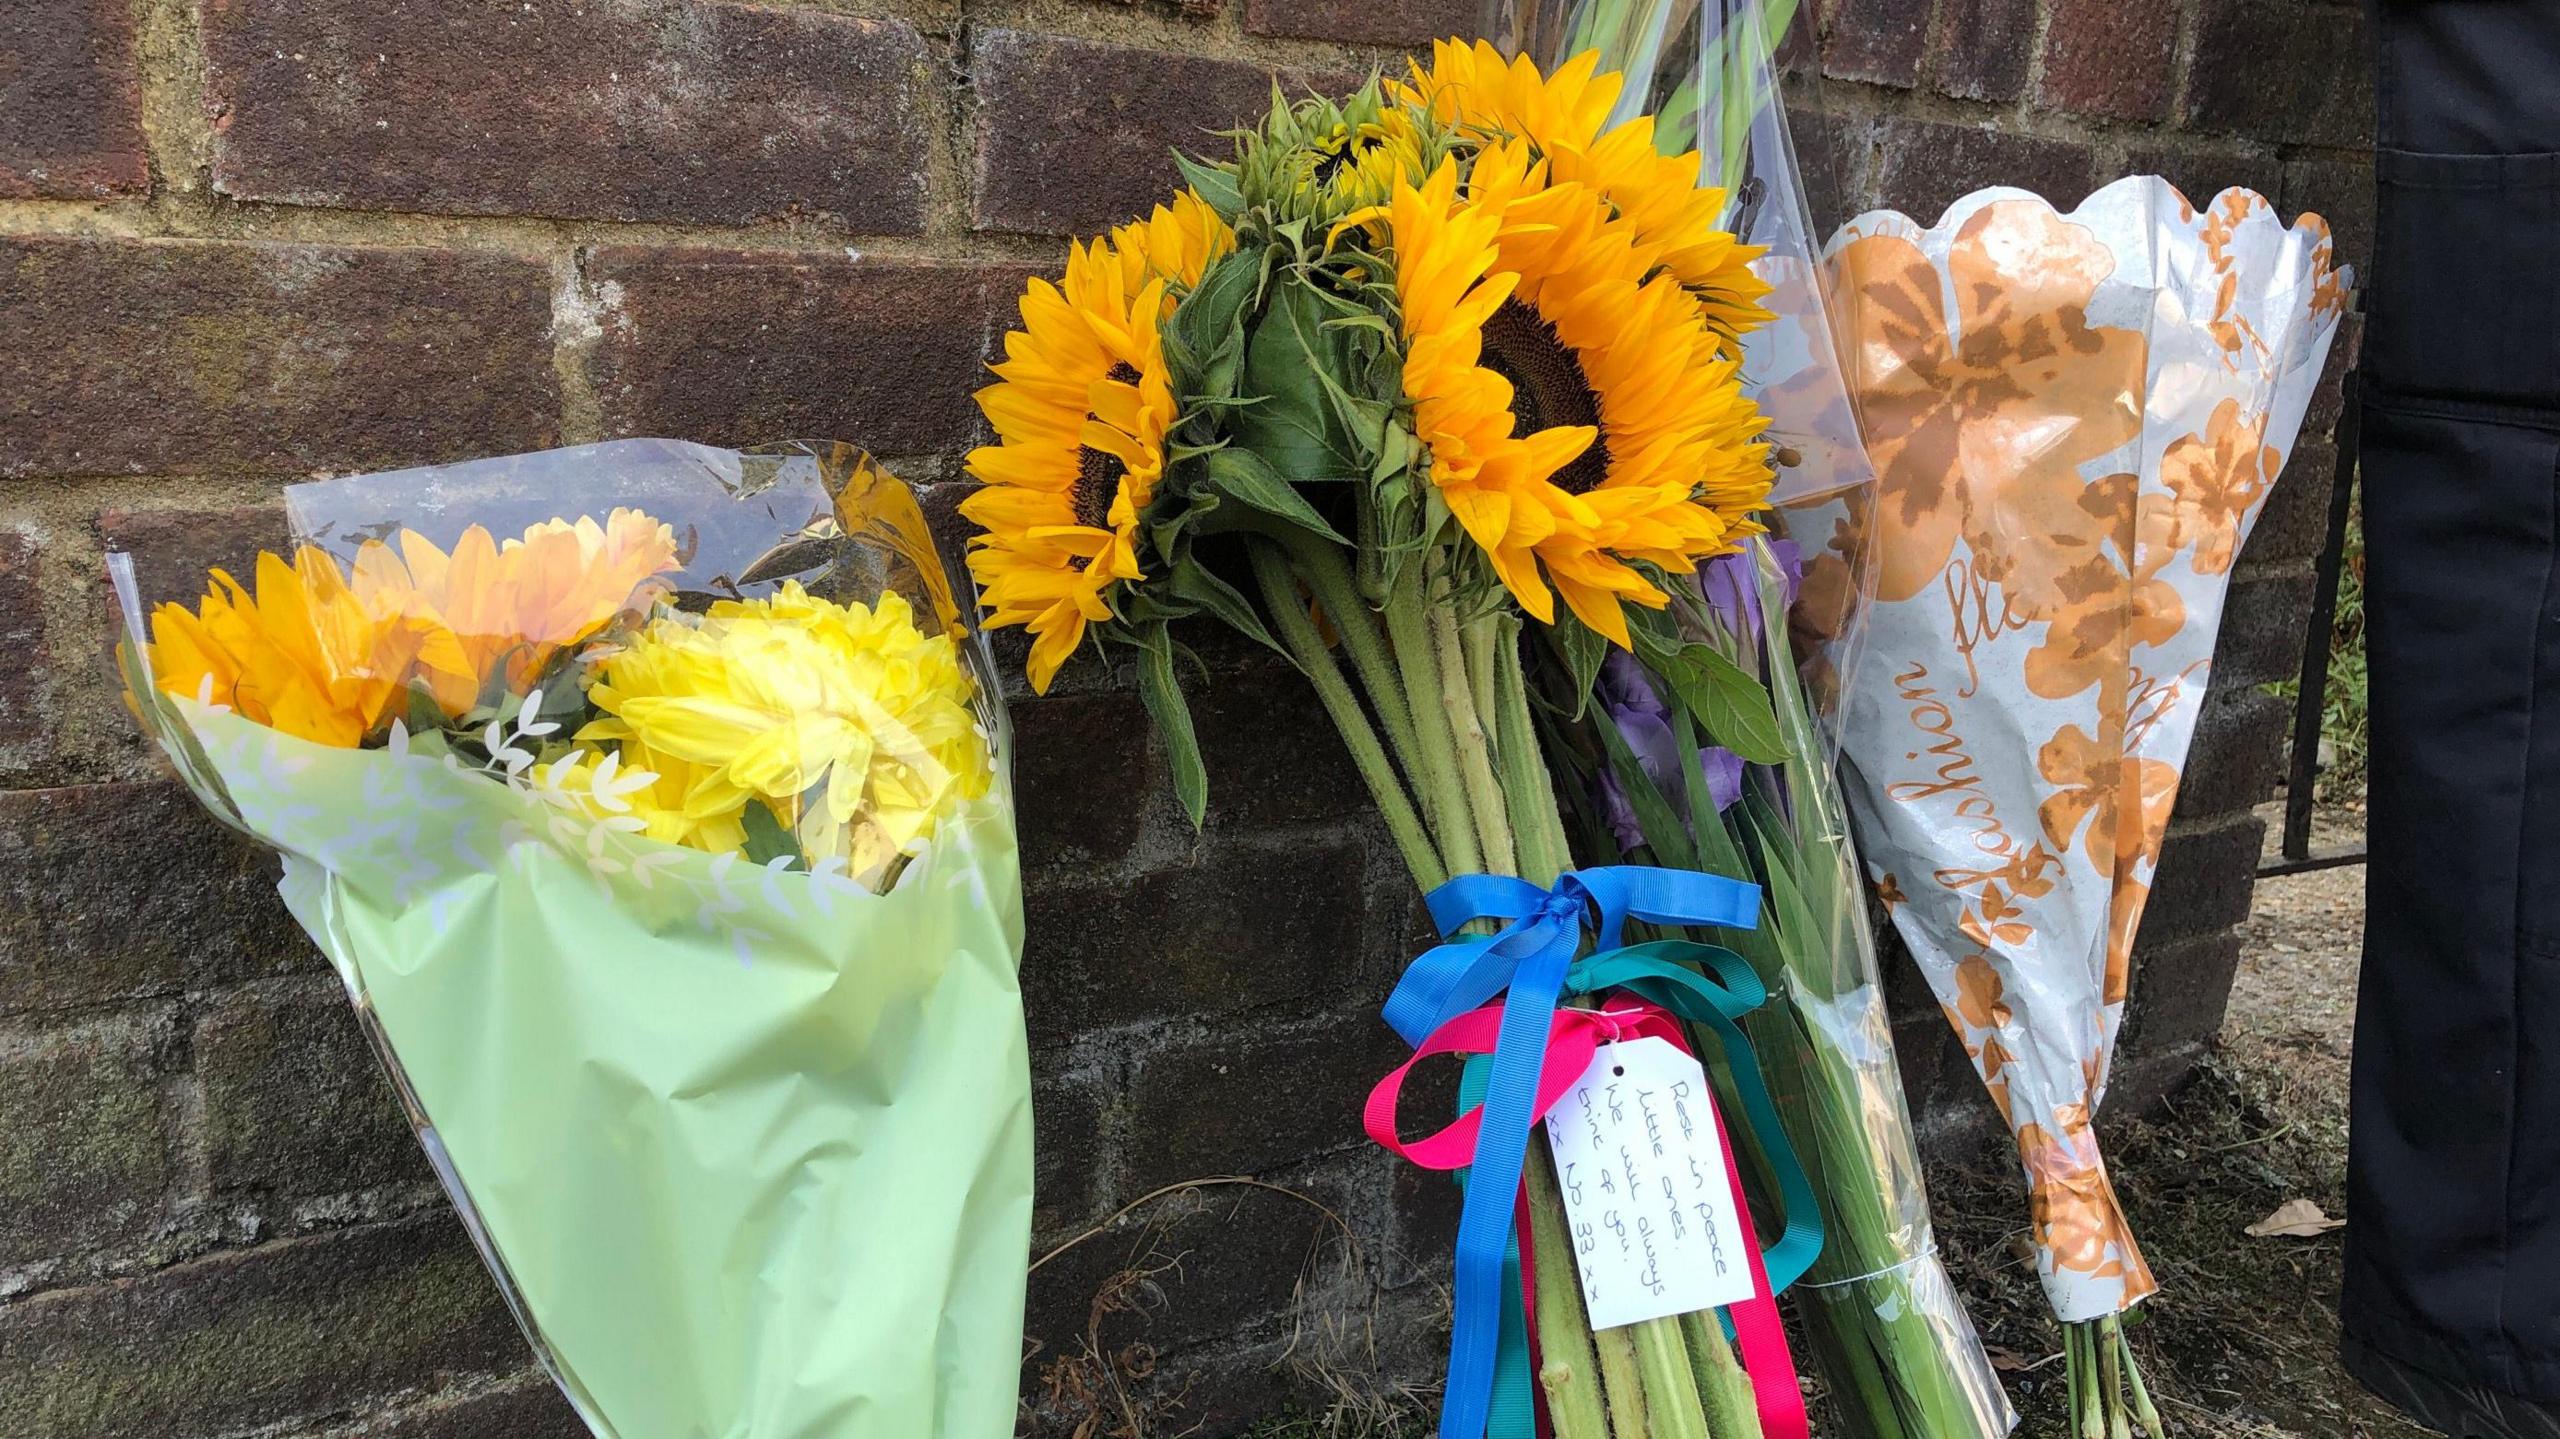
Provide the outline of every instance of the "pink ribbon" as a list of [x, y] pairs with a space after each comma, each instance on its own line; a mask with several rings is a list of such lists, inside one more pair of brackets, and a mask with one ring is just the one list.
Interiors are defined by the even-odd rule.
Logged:
[[[1728, 1308], [1766, 1439], [1810, 1439], [1809, 1419], [1766, 1269], [1723, 1114], [1711, 1106], [1726, 1164], [1735, 1214], [1742, 1226], [1755, 1295]], [[1460, 1014], [1431, 1034], [1409, 1059], [1378, 1081], [1363, 1110], [1364, 1128], [1374, 1143], [1422, 1167], [1446, 1172], [1471, 1165], [1482, 1120], [1479, 1109], [1471, 1108], [1440, 1130], [1409, 1142], [1399, 1132], [1396, 1113], [1403, 1083], [1414, 1068], [1428, 1057], [1493, 1053], [1503, 1011], [1497, 1004]], [[1581, 1079], [1604, 1043], [1644, 1037], [1664, 1038], [1690, 1053], [1677, 1019], [1661, 1007], [1620, 993], [1602, 1009], [1558, 1009], [1553, 1016], [1531, 1116], [1533, 1126]], [[1530, 1267], [1530, 1246], [1522, 1245], [1523, 1290], [1530, 1290], [1540, 1278], [1571, 1283], [1573, 1276], [1537, 1276]], [[1537, 1343], [1532, 1302], [1532, 1347]]]

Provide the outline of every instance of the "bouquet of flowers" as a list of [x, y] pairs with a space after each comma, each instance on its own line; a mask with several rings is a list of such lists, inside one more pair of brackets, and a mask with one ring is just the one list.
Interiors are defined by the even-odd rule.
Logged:
[[[1775, 1090], [1785, 1132], [1812, 1172], [1827, 1243], [1793, 1298], [1831, 1416], [1845, 1433], [1889, 1439], [1994, 1439], [2015, 1422], [1989, 1361], [1938, 1258], [1847, 819], [1834, 776], [1824, 705], [1857, 655], [1854, 635], [1791, 633], [1790, 615], [1814, 624], [1872, 580], [1818, 547], [1809, 577], [1795, 540], [1770, 536], [1707, 563], [1696, 579], [1673, 587], [1669, 633], [1638, 631], [1636, 653], [1610, 656], [1590, 697], [1561, 657], [1547, 657], [1551, 753], [1575, 779], [1563, 787], [1583, 850], [1756, 880], [1766, 889], [1759, 925], [1720, 936], [1751, 963], [1772, 997], [1746, 1024]], [[1771, 58], [1796, 9], [1793, 0], [1727, 0], [1702, 6], [1667, 0], [1522, 0], [1501, 10], [1505, 39], [1534, 55], [1597, 50], [1630, 78], [1618, 106], [1648, 108], [1709, 159], [1707, 179], [1731, 197], [1725, 222], [1751, 243], [1770, 322], [1742, 336], [1743, 384], [1768, 419], [1773, 458], [1772, 523], [1788, 533], [1819, 533], [1842, 498], [1875, 483], [1842, 375], [1820, 263]], [[1698, 710], [1700, 674], [1727, 675], [1719, 710]], [[1730, 681], [1736, 673], [1767, 689], [1765, 699]]]
[[260, 556], [247, 583], [218, 569], [200, 600], [140, 594], [130, 556], [110, 557], [127, 631], [120, 654], [130, 704], [207, 809], [280, 853], [285, 902], [337, 969], [430, 1159], [543, 1362], [598, 1436], [1001, 1436], [1012, 1426], [1031, 1188], [1027, 1057], [1019, 992], [1020, 897], [1001, 708], [909, 491], [856, 450], [827, 445], [742, 453], [655, 441], [628, 442], [292, 487], [292, 549]]
[[2343, 308], [2348, 278], [2331, 266], [2328, 229], [2314, 216], [2288, 228], [2259, 195], [2232, 189], [2200, 209], [2156, 177], [2109, 184], [2067, 216], [2022, 191], [1992, 189], [1958, 200], [1933, 228], [1890, 213], [1856, 219], [1831, 244], [1853, 385], [1880, 480], [1871, 495], [1844, 496], [1830, 520], [1832, 559], [1875, 566], [1874, 595], [1860, 620], [1870, 652], [1841, 698], [1843, 765], [1871, 875], [2016, 1136], [2028, 1180], [2042, 1280], [2064, 1327], [2078, 1426], [2088, 1436], [2159, 1429], [2116, 1318], [2156, 1289], [2120, 1210], [2092, 1131], [2129, 988], [2132, 949], [2202, 701], [2229, 575], [2301, 421]]
[[[1754, 885], [1690, 868], [1575, 868], [1523, 662], [1530, 629], [1552, 636], [1572, 687], [1587, 694], [1610, 647], [1679, 655], [1683, 699], [1717, 724], [1768, 706], [1757, 680], [1677, 640], [1669, 607], [1697, 565], [1756, 536], [1771, 481], [1763, 417], [1743, 389], [1741, 336], [1766, 319], [1752, 252], [1718, 223], [1725, 196], [1701, 185], [1702, 157], [1625, 110], [1623, 84], [1586, 54], [1547, 71], [1483, 45], [1446, 42], [1407, 76], [1337, 100], [1275, 101], [1222, 162], [1184, 161], [1190, 188], [1148, 216], [1071, 251], [1062, 281], [1033, 280], [983, 405], [999, 440], [972, 456], [973, 565], [996, 623], [1026, 626], [1035, 689], [1088, 640], [1130, 655], [1195, 819], [1208, 789], [1178, 680], [1176, 621], [1208, 616], [1288, 656], [1312, 682], [1451, 943], [1416, 961], [1387, 1012], [1421, 1055], [1474, 1055], [1466, 1112], [1448, 1132], [1409, 1144], [1398, 1134], [1393, 1075], [1369, 1107], [1370, 1133], [1424, 1163], [1469, 1169], [1457, 1250], [1455, 1335], [1441, 1433], [1526, 1435], [1539, 1402], [1560, 1439], [1803, 1433], [1804, 1409], [1771, 1301], [1819, 1248], [1819, 1218], [1737, 1027], [1766, 992], [1731, 952], [1679, 939], [1625, 944], [1626, 925], [1751, 927], [1762, 910]], [[1541, 1114], [1560, 1157], [1576, 1154], [1599, 1107], [1593, 1076], [1642, 1063], [1682, 1100], [1676, 1130], [1697, 1168], [1644, 1176], [1684, 1195], [1677, 1214], [1584, 1213], [1594, 1194], [1633, 1196], [1635, 1171], [1579, 1170], [1527, 1144]], [[1677, 1017], [1698, 1026], [1788, 1196], [1785, 1236], [1764, 1256], [1724, 1175], [1721, 1139]], [[1715, 1255], [1674, 1275], [1661, 1250], [1685, 1243]]]

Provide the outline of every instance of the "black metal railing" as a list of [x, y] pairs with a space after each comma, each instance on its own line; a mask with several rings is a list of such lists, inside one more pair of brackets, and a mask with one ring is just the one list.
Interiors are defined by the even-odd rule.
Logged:
[[2261, 864], [2258, 876], [2265, 878], [2364, 863], [2366, 852], [2362, 842], [2314, 851], [2311, 842], [2325, 700], [2338, 597], [2358, 467], [2360, 415], [2354, 374], [2346, 377], [2344, 401], [2336, 431], [2336, 459], [2324, 545], [2317, 561], [2313, 607], [2305, 639], [2293, 727], [2280, 858]]

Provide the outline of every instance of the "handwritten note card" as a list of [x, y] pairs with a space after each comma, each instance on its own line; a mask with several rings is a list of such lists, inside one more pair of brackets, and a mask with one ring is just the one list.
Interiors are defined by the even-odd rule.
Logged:
[[1598, 1330], [1745, 1301], [1753, 1295], [1746, 1228], [1733, 1213], [1733, 1194], [1708, 1087], [1700, 1063], [1665, 1039], [1647, 1037], [1601, 1046], [1590, 1068], [1545, 1118], [1591, 1325]]

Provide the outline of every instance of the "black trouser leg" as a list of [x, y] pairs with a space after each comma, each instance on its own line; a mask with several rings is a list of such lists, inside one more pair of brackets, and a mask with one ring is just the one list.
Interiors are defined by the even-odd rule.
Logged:
[[2386, 3], [2377, 6], [2380, 189], [2376, 273], [2367, 279], [2362, 441], [2372, 753], [2368, 927], [2355, 1053], [2345, 1324], [2352, 1343], [2437, 1377], [2543, 1401], [2560, 1401], [2560, 564], [2560, 5], [2560, 0]]

